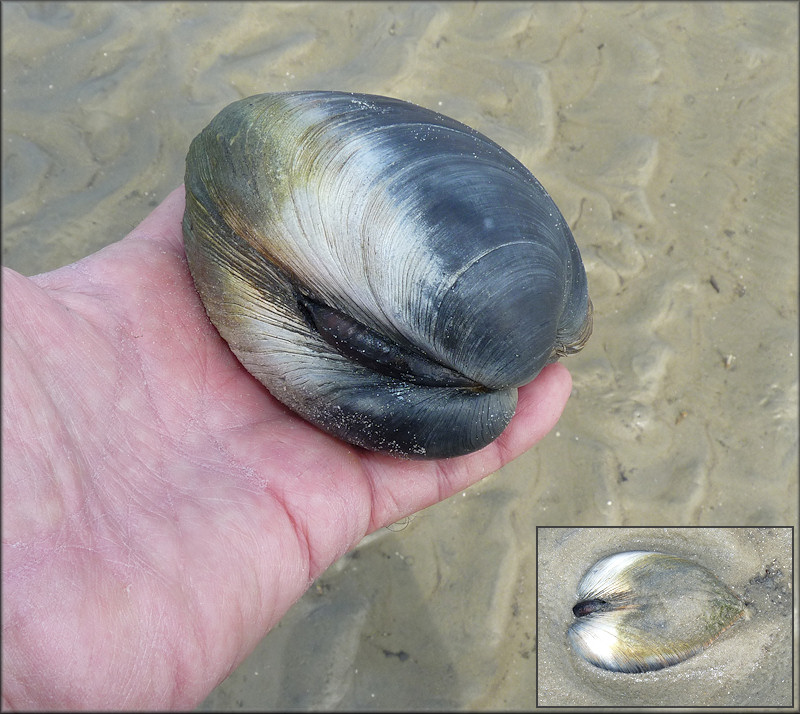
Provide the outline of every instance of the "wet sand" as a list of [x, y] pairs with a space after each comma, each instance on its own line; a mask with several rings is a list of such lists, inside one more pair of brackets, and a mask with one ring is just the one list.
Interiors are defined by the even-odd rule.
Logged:
[[[528, 454], [469, 490], [417, 515], [404, 529], [380, 531], [328, 570], [241, 667], [208, 698], [203, 708], [530, 708], [536, 704], [536, 526], [775, 526], [796, 524], [798, 495], [797, 369], [798, 348], [797, 5], [785, 3], [531, 4], [515, 3], [43, 4], [3, 3], [3, 263], [30, 275], [64, 265], [124, 236], [181, 180], [188, 142], [226, 103], [258, 92], [308, 88], [339, 89], [392, 95], [442, 111], [486, 133], [522, 160], [545, 185], [571, 225], [586, 264], [596, 329], [584, 352], [565, 361], [574, 378], [573, 395], [557, 428]], [[564, 671], [557, 690], [580, 701], [586, 684], [577, 668]], [[755, 570], [752, 546], [732, 538], [729, 559]], [[585, 563], [572, 561], [563, 581], [581, 577]]]
[[[749, 707], [790, 706], [792, 702], [792, 534], [790, 528], [601, 528], [597, 529], [543, 528], [538, 532], [538, 635], [538, 706], [745, 706]], [[685, 557], [711, 571], [746, 603], [746, 615], [704, 651], [675, 666], [638, 675], [604, 671], [577, 658], [564, 635], [573, 618], [571, 611], [580, 578], [595, 562], [606, 555], [627, 550], [644, 550], [662, 552]]]

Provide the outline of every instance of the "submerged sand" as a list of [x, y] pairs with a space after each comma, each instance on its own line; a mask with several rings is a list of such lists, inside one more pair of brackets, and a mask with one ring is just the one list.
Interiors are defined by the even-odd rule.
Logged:
[[[326, 572], [247, 661], [209, 697], [203, 708], [532, 708], [537, 702], [536, 526], [782, 526], [797, 522], [798, 193], [797, 168], [798, 9], [794, 3], [551, 4], [501, 3], [3, 4], [3, 263], [29, 275], [66, 264], [126, 235], [181, 180], [188, 142], [224, 104], [252, 93], [301, 88], [341, 89], [393, 95], [442, 111], [486, 133], [522, 160], [545, 185], [572, 226], [586, 265], [595, 312], [595, 333], [582, 353], [565, 361], [574, 378], [573, 395], [556, 430], [525, 456], [471, 489], [416, 516], [403, 529], [379, 531]], [[643, 691], [633, 680], [606, 681], [566, 658], [559, 608], [596, 553], [597, 542], [585, 551], [564, 544], [541, 587], [554, 594], [540, 614], [540, 675], [551, 674], [542, 704], [590, 703]], [[691, 691], [719, 704], [722, 690], [786, 697], [788, 666], [762, 667], [766, 636], [783, 649], [791, 622], [784, 608], [775, 615], [779, 630], [748, 621], [750, 636], [725, 638], [728, 667], [713, 652], [656, 679], [652, 692]], [[705, 537], [711, 554], [743, 588], [778, 557], [791, 584], [791, 562], [775, 543], [734, 534]], [[719, 687], [700, 686], [711, 676]]]

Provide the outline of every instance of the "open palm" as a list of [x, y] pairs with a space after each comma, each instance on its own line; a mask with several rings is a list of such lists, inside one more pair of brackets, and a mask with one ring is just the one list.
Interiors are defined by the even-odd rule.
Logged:
[[552, 429], [567, 400], [572, 382], [565, 368], [552, 364], [520, 392], [519, 410], [503, 436], [480, 452], [440, 462], [409, 461], [367, 452], [330, 437], [287, 410], [242, 368], [206, 317], [186, 266], [180, 230], [184, 193], [180, 187], [125, 239], [70, 266], [29, 279], [3, 269], [3, 704], [12, 708], [192, 708], [232, 671], [322, 571], [368, 533], [465, 488], [523, 452]]

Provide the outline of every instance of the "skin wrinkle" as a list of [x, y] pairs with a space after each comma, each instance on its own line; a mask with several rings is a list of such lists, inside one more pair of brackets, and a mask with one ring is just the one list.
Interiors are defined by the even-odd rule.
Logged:
[[267, 483], [264, 488], [264, 492], [279, 505], [283, 508], [285, 512], [295, 538], [295, 542], [302, 556], [301, 562], [305, 564], [304, 570], [308, 573], [312, 570], [312, 549], [307, 528], [300, 523], [302, 519], [295, 515], [294, 510], [285, 498], [283, 494], [278, 492], [274, 487]]
[[[330, 477], [326, 478], [321, 475], [325, 473], [325, 465], [320, 470], [315, 464], [305, 468], [294, 476], [280, 492], [273, 491], [273, 495], [277, 498], [287, 514], [302, 554], [305, 567], [304, 571], [310, 582], [326, 568], [329, 563], [342, 555], [354, 545], [357, 540], [363, 537], [363, 533], [358, 533], [355, 541], [345, 518], [338, 514], [345, 514], [348, 509], [341, 507], [329, 518], [330, 526], [324, 530], [334, 527], [344, 529], [346, 533], [344, 540], [346, 546], [332, 555], [314, 543], [319, 540], [312, 535], [313, 525], [310, 520], [314, 503], [309, 501], [306, 491], [306, 483], [310, 480], [318, 482], [323, 481], [322, 486], [330, 485]], [[324, 492], [320, 489], [320, 498], [326, 502], [333, 511], [334, 505], [338, 501], [336, 489], [329, 486]], [[291, 488], [296, 482], [298, 485], [297, 489]], [[358, 479], [362, 485], [366, 479]]]
[[[16, 449], [4, 439], [10, 451], [22, 450], [26, 456], [31, 455], [26, 459], [30, 464], [30, 468], [37, 470], [41, 469], [47, 481], [41, 484], [35, 484], [32, 489], [31, 498], [37, 505], [35, 514], [37, 519], [26, 522], [24, 529], [24, 537], [30, 537], [41, 528], [45, 530], [45, 535], [40, 537], [47, 537], [54, 526], [53, 520], [61, 518], [64, 511], [70, 509], [63, 496], [55, 491], [57, 485], [53, 476], [63, 459], [58, 459], [58, 464], [54, 463], [51, 456], [46, 457], [48, 464], [35, 463], [33, 446], [24, 443], [18, 444]], [[4, 498], [12, 497], [21, 491], [32, 486], [22, 482], [12, 473], [4, 472]], [[82, 458], [70, 459], [68, 454], [67, 459], [71, 464], [73, 460], [78, 464], [68, 470], [73, 477], [83, 463]], [[68, 431], [59, 419], [56, 425]]]
[[[46, 406], [51, 407], [47, 411], [51, 413], [57, 413], [57, 408], [51, 396], [44, 387], [43, 380], [34, 373], [32, 361], [23, 355], [22, 359], [16, 360], [16, 369], [21, 370], [23, 366], [28, 368], [28, 373], [32, 378], [36, 387], [46, 402]], [[26, 439], [17, 439], [13, 433], [5, 438], [12, 439], [12, 444], [4, 440], [4, 444], [23, 453], [26, 460], [26, 464], [30, 469], [40, 467], [35, 462], [35, 452], [32, 444]], [[15, 336], [3, 334], [4, 347], [6, 354], [21, 353], [22, 350]], [[12, 391], [10, 395], [8, 390], [4, 390], [4, 396], [12, 405], [10, 409], [11, 413], [18, 414], [24, 413], [22, 407], [24, 400], [15, 398], [16, 394]], [[52, 458], [48, 453], [47, 460], [52, 469], [44, 469], [47, 473], [51, 472], [53, 467]], [[8, 379], [12, 378], [8, 370], [4, 369], [4, 374]], [[14, 474], [6, 474], [5, 478], [14, 478]]]
[[377, 517], [377, 523], [370, 521], [368, 534], [380, 527], [380, 523], [393, 523], [398, 518], [394, 518], [395, 514], [403, 510], [399, 503], [396, 494], [400, 488], [389, 491], [377, 488], [374, 488], [387, 476], [381, 466], [375, 467], [375, 476], [372, 482], [375, 486], [371, 489], [376, 494], [373, 498], [372, 504], [373, 504], [371, 517]]
[[[401, 467], [402, 477], [392, 476], [379, 467], [379, 483], [383, 478], [391, 479], [394, 487], [386, 490], [384, 497], [375, 499], [375, 511], [378, 521], [384, 525], [394, 523], [410, 513], [410, 503], [420, 504], [422, 509], [441, 499], [441, 491], [446, 491], [452, 487], [448, 472], [447, 462], [423, 462], [405, 461]], [[414, 473], [419, 470], [425, 472], [425, 478], [415, 478]], [[443, 473], [445, 482], [440, 485], [438, 479]], [[367, 533], [372, 532], [378, 528], [371, 525]], [[461, 490], [456, 487], [451, 493]], [[427, 483], [430, 488], [423, 488]]]
[[[43, 389], [46, 389], [45, 385], [49, 385], [51, 395], [57, 396], [53, 406], [61, 416], [60, 421], [71, 436], [74, 443], [79, 443], [84, 430], [83, 421], [93, 421], [87, 413], [90, 409], [81, 398], [83, 393], [79, 386], [85, 380], [81, 374], [67, 379], [75, 386], [61, 385], [60, 375], [56, 363], [48, 366], [48, 373], [38, 377]], [[88, 471], [96, 474], [98, 469], [101, 468], [109, 453], [110, 429], [106, 429], [90, 431], [88, 436], [96, 438], [99, 445], [99, 458], [89, 459], [79, 451], [70, 452], [77, 458], [76, 471]], [[121, 376], [117, 372], [117, 378], [112, 380], [111, 396], [105, 401], [105, 414], [97, 422], [105, 424], [117, 422], [117, 410], [110, 406], [119, 402]], [[80, 421], [64, 418], [65, 411], [63, 405], [75, 400], [82, 406]], [[67, 308], [70, 313], [70, 319], [79, 323], [79, 327], [85, 327], [86, 323], [82, 324], [83, 318]], [[92, 372], [84, 367], [83, 371]]]
[[446, 473], [442, 471], [441, 467], [437, 464], [434, 464], [437, 474], [438, 492], [436, 498], [436, 502], [443, 500], [443, 494], [446, 493], [452, 489], [458, 492], [458, 488], [453, 488], [450, 482], [450, 479]]

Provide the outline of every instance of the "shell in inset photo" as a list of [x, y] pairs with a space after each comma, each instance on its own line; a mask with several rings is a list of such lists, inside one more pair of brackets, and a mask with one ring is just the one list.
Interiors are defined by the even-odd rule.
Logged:
[[598, 561], [581, 579], [573, 612], [576, 619], [568, 629], [568, 639], [576, 652], [593, 665], [611, 671], [634, 673], [656, 670], [682, 662], [710, 645], [745, 612], [745, 603], [707, 569], [685, 558], [657, 552], [632, 551], [614, 554]]

